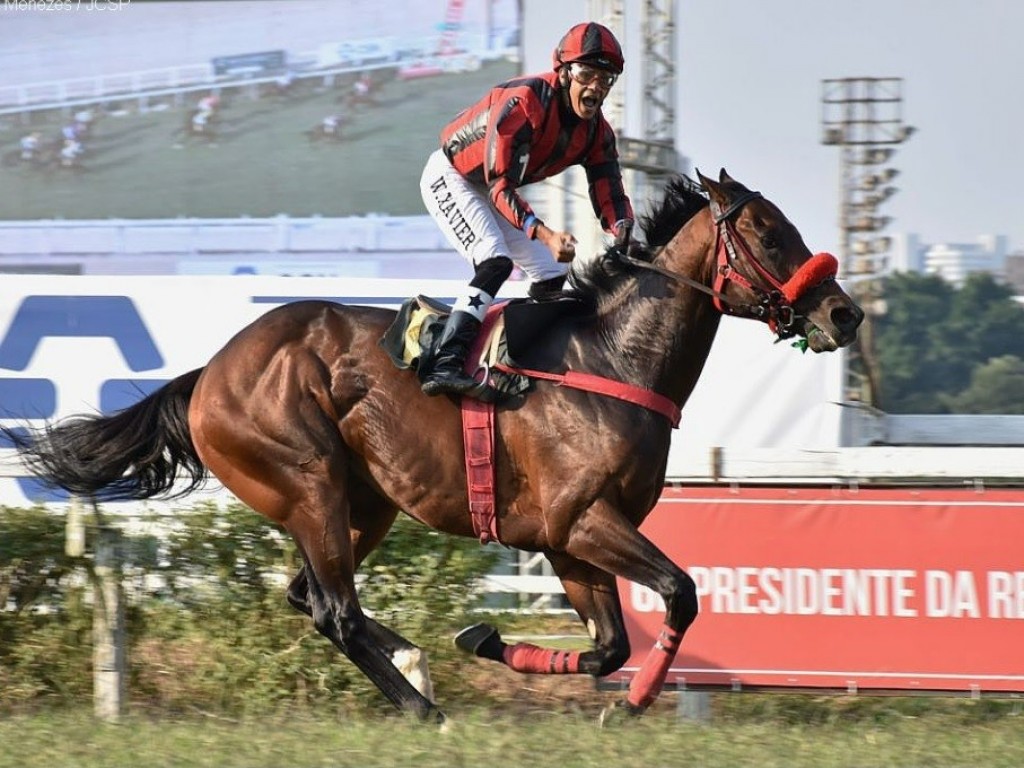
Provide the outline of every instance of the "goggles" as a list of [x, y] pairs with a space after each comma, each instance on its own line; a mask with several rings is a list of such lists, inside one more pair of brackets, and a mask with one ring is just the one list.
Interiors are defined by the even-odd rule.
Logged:
[[617, 74], [579, 62], [573, 62], [568, 65], [570, 77], [582, 85], [587, 85], [596, 84], [606, 89], [610, 89], [614, 85], [618, 78]]

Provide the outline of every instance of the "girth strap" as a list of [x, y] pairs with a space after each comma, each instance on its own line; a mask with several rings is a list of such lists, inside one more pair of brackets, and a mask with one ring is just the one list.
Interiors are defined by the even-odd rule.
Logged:
[[667, 397], [651, 390], [599, 376], [570, 370], [562, 374], [512, 367], [499, 363], [493, 367], [504, 372], [553, 381], [559, 385], [591, 392], [630, 402], [665, 416], [674, 428], [678, 428], [681, 416], [681, 410], [677, 404]]
[[493, 541], [500, 542], [498, 536], [495, 497], [494, 428], [494, 404], [483, 402], [472, 397], [463, 397], [461, 402], [469, 506], [474, 533], [483, 545]]
[[[494, 424], [494, 404], [466, 396], [461, 398], [461, 408], [467, 477], [468, 500], [473, 530], [483, 545], [492, 541], [499, 542], [495, 499]], [[491, 306], [486, 314], [482, 325], [467, 357], [466, 367], [467, 373], [474, 373], [482, 350], [504, 306], [503, 302]]]

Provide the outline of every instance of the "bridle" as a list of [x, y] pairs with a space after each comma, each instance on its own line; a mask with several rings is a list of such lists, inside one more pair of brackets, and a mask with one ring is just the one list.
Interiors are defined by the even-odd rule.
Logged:
[[[713, 288], [685, 275], [624, 254], [619, 257], [632, 266], [653, 271], [694, 288], [711, 296], [715, 307], [720, 313], [753, 318], [765, 322], [780, 340], [798, 335], [794, 329], [798, 316], [792, 306], [806, 291], [828, 280], [834, 279], [838, 270], [838, 261], [829, 253], [818, 253], [806, 262], [784, 283], [780, 282], [756, 256], [746, 241], [736, 229], [732, 219], [750, 202], [763, 196], [758, 191], [746, 191], [723, 208], [714, 200], [710, 200], [710, 209], [716, 232], [715, 248], [717, 263]], [[725, 293], [728, 282], [739, 283], [756, 297], [756, 303], [736, 302]], [[757, 275], [752, 279], [747, 277], [736, 267], [741, 257]]]

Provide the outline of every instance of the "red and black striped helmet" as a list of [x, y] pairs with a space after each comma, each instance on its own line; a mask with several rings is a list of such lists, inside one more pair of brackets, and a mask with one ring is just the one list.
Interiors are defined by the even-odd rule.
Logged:
[[624, 69], [624, 58], [620, 44], [608, 28], [598, 23], [588, 22], [575, 25], [564, 35], [553, 53], [553, 69], [558, 70], [561, 66], [574, 62], [583, 62], [619, 73]]

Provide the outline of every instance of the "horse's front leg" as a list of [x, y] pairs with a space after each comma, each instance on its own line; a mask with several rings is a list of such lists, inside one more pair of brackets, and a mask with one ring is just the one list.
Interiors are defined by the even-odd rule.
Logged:
[[580, 516], [571, 528], [565, 547], [566, 553], [614, 575], [652, 589], [664, 599], [666, 606], [665, 624], [636, 676], [632, 679], [624, 706], [631, 714], [640, 714], [654, 702], [661, 691], [684, 634], [699, 613], [696, 586], [692, 578], [638, 531], [636, 527], [607, 502], [599, 501]]
[[517, 672], [537, 674], [587, 674], [600, 677], [619, 669], [628, 657], [630, 650], [614, 576], [578, 559], [559, 553], [547, 553], [548, 558], [562, 582], [568, 599], [586, 626], [594, 647], [586, 651], [571, 651], [541, 647], [527, 642], [505, 643], [496, 628], [488, 624], [477, 624], [456, 635], [456, 644], [461, 648], [480, 657], [500, 662]]

